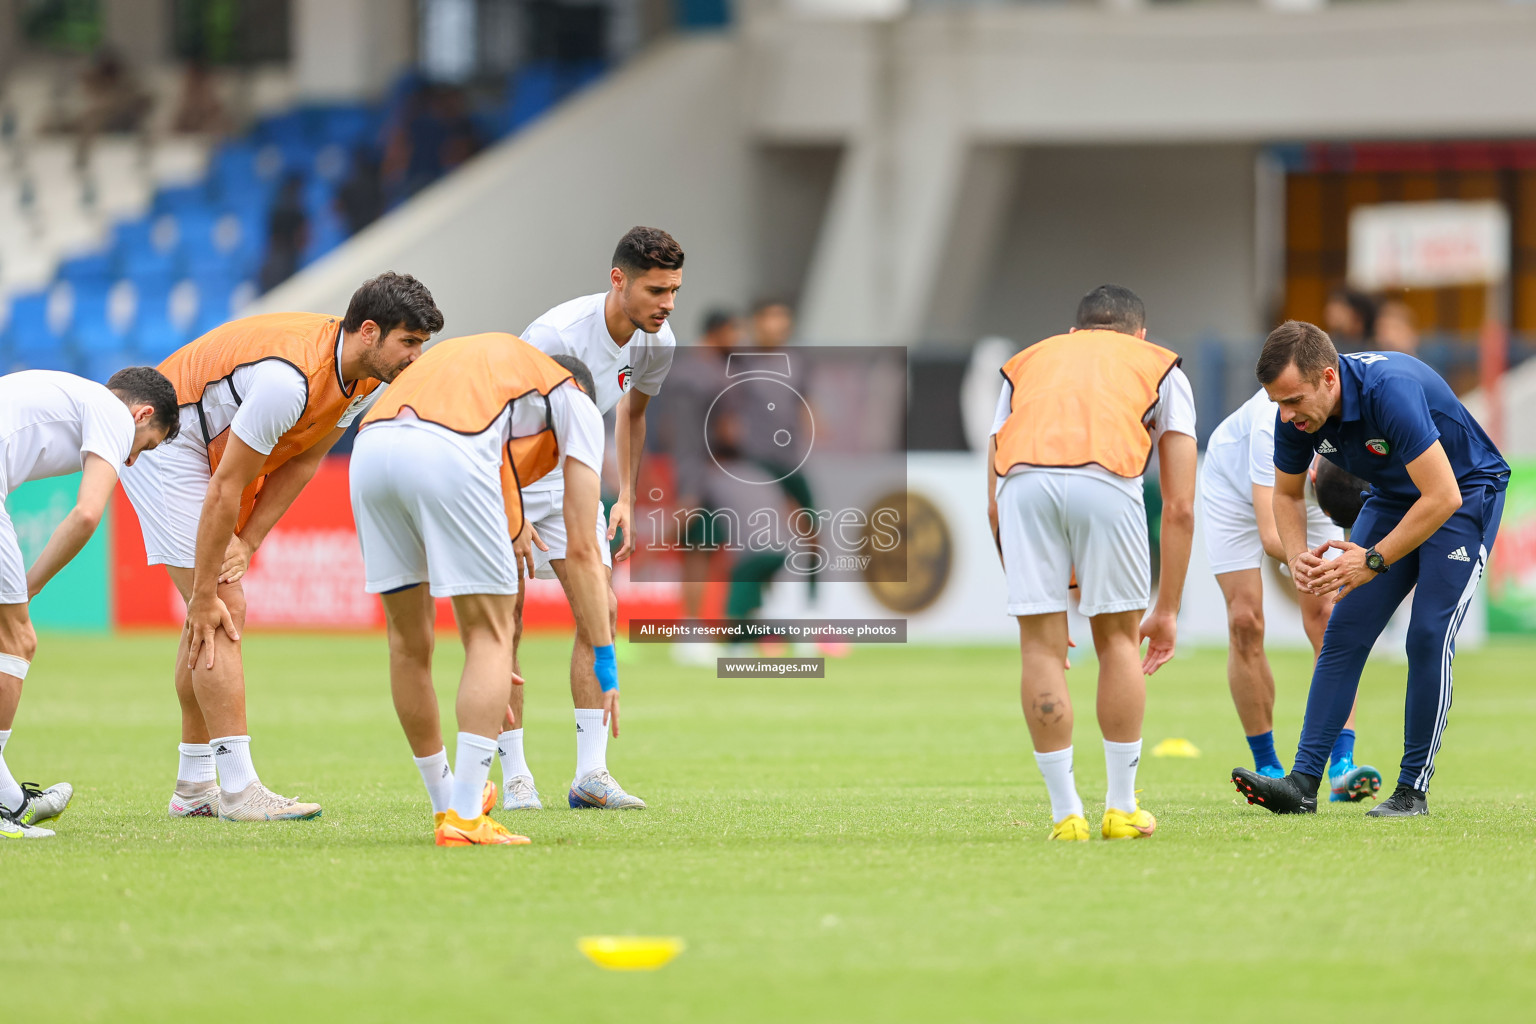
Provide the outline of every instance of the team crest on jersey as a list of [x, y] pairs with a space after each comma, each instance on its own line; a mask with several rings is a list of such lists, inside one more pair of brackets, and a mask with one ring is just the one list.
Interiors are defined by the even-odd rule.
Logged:
[[630, 389], [633, 373], [632, 366], [627, 365], [618, 372], [617, 379], [621, 393], [626, 393]]
[[1383, 437], [1366, 440], [1365, 445], [1369, 451], [1380, 456], [1385, 456], [1389, 454], [1390, 448], [1389, 444]]

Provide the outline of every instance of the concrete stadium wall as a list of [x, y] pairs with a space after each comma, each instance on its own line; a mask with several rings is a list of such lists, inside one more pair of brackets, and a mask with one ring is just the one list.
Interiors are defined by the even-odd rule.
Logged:
[[829, 343], [962, 344], [990, 332], [1025, 342], [1059, 327], [1080, 291], [1112, 278], [1145, 292], [1158, 335], [1181, 344], [1211, 333], [1242, 339], [1261, 333], [1269, 306], [1256, 223], [1278, 213], [1256, 188], [1256, 154], [1265, 143], [1327, 139], [1480, 137], [1536, 134], [1536, 7], [1469, 0], [1460, 4], [1346, 4], [1308, 13], [1283, 13], [1255, 5], [1169, 5], [1128, 12], [1081, 6], [947, 5], [876, 23], [804, 19], [778, 3], [744, 4], [741, 26], [729, 37], [682, 37], [661, 46], [434, 188], [261, 302], [263, 307], [339, 308], [359, 280], [388, 267], [415, 271], [439, 294], [452, 332], [519, 328], [553, 302], [600, 287], [613, 240], [633, 223], [654, 223], [674, 231], [691, 255], [678, 321], [685, 340], [710, 305], [742, 306], [764, 290], [799, 293], [804, 340]]
[[1027, 344], [1070, 327], [1079, 296], [1099, 283], [1121, 283], [1138, 291], [1148, 306], [1149, 328], [1155, 336], [1183, 342], [1206, 336], [1247, 337], [1263, 333], [1254, 272], [1254, 149], [1250, 146], [1031, 147], [1018, 155], [1013, 201], [1002, 218], [1002, 243], [964, 339], [996, 334]]

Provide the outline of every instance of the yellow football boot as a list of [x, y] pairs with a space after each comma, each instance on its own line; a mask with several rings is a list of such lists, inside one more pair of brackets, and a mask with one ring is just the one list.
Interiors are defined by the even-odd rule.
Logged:
[[482, 815], [472, 821], [466, 821], [450, 809], [443, 813], [443, 821], [435, 828], [435, 841], [438, 846], [499, 845], [525, 845], [531, 842], [527, 837], [513, 833], [487, 815]]
[[1081, 841], [1085, 842], [1089, 840], [1090, 836], [1088, 824], [1085, 818], [1080, 814], [1072, 814], [1055, 823], [1048, 837], [1049, 840]]
[[[488, 780], [483, 787], [482, 796], [482, 815], [489, 814], [496, 804], [498, 793], [497, 785], [492, 781]], [[444, 819], [444, 812], [438, 812], [434, 814], [434, 826], [440, 826]]]
[[1103, 838], [1108, 839], [1144, 838], [1152, 835], [1156, 826], [1155, 816], [1139, 807], [1128, 813], [1114, 808], [1107, 808], [1103, 818], [1101, 830]]

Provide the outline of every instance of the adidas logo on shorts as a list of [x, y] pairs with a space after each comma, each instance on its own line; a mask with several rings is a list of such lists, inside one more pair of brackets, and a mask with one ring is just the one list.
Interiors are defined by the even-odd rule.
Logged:
[[1456, 560], [1466, 562], [1471, 561], [1466, 548], [1463, 546], [1448, 554], [1449, 560]]
[[1337, 453], [1337, 448], [1325, 437], [1315, 449], [1319, 454], [1330, 454]]

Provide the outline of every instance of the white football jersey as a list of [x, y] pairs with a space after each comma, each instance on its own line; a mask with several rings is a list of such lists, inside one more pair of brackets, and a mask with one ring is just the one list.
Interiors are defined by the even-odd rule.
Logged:
[[134, 419], [123, 401], [101, 384], [65, 372], [30, 370], [0, 377], [0, 499], [24, 482], [80, 471], [86, 452], [98, 455], [119, 472], [130, 454], [136, 431]]
[[[656, 395], [671, 366], [676, 345], [675, 337], [669, 323], [654, 335], [636, 329], [624, 345], [616, 344], [609, 333], [604, 314], [607, 291], [569, 300], [549, 310], [527, 327], [520, 337], [548, 355], [570, 355], [582, 360], [592, 373], [596, 390], [595, 400], [598, 408], [604, 414], [613, 409], [623, 395], [633, 389], [650, 396]], [[563, 477], [558, 473], [551, 473], [523, 490], [552, 490], [562, 487]]]

